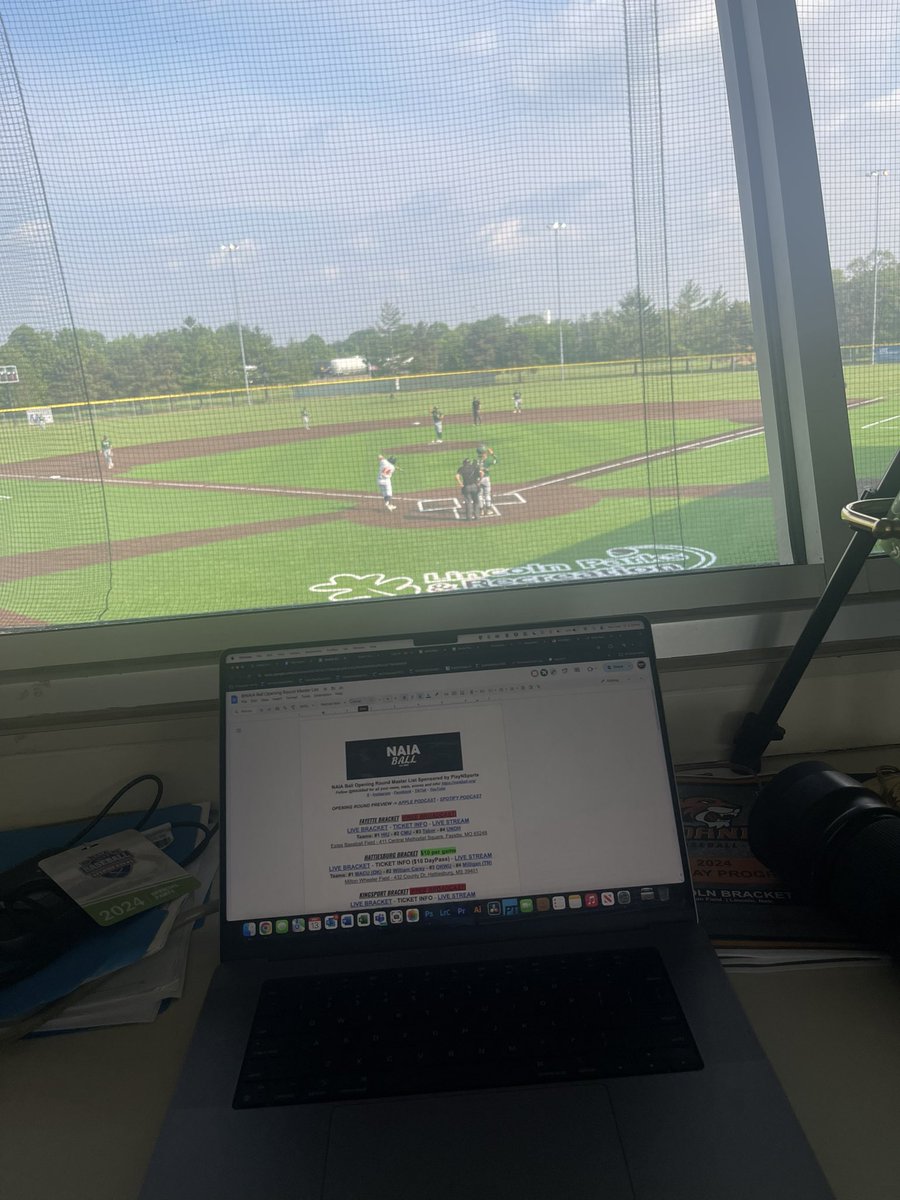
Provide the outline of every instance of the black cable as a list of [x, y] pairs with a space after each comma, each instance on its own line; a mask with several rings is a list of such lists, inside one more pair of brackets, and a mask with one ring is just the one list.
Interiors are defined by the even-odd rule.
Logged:
[[183, 868], [192, 862], [202, 854], [219, 828], [218, 822], [210, 826], [206, 826], [202, 822], [192, 821], [171, 822], [171, 828], [196, 828], [202, 830], [204, 834], [203, 840], [178, 864]]
[[138, 830], [142, 829], [161, 801], [164, 786], [160, 778], [156, 774], [147, 773], [135, 777], [123, 786], [94, 818], [68, 842], [62, 847], [60, 851], [71, 848], [84, 840], [86, 836], [109, 812], [123, 795], [136, 785], [146, 780], [150, 780], [155, 783], [157, 791], [154, 799], [134, 828]]

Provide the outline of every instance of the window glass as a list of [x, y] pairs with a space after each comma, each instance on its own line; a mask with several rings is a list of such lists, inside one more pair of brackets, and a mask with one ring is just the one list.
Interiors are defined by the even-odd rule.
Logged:
[[[100, 4], [85, 0], [8, 0], [0, 72], [4, 157], [14, 184], [0, 201], [4, 260], [0, 300], [0, 477], [4, 531], [0, 569], [0, 627], [82, 623], [772, 563], [777, 555], [728, 113], [713, 0], [430, 1], [338, 0], [325, 4]], [[871, 398], [868, 377], [850, 394]]]
[[863, 6], [850, 0], [799, 0], [798, 6], [823, 189], [856, 471], [860, 488], [876, 486], [900, 445], [900, 156], [900, 75], [900, 7], [895, 0], [868, 0]]

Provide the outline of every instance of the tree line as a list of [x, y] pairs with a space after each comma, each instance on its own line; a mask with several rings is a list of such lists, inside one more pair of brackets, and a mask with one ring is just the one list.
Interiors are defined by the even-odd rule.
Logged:
[[[0, 403], [5, 407], [49, 405], [76, 400], [242, 389], [244, 382], [235, 322], [212, 329], [188, 315], [176, 329], [110, 338], [87, 329], [47, 331], [23, 325], [13, 330], [0, 351], [0, 363], [17, 366], [20, 383], [0, 388]], [[316, 334], [280, 346], [261, 328], [242, 326], [245, 356], [252, 386], [298, 384], [320, 377], [323, 365], [333, 358], [361, 355], [380, 374], [449, 372], [556, 363], [559, 355], [559, 326], [538, 313], [511, 319], [497, 315], [456, 325], [409, 321], [395, 303], [386, 300], [372, 325], [331, 343]], [[754, 345], [749, 303], [728, 298], [722, 288], [707, 292], [689, 280], [670, 307], [659, 307], [639, 289], [631, 290], [610, 308], [561, 323], [567, 363], [707, 354], [750, 353]], [[848, 328], [855, 331], [865, 311], [865, 262], [861, 261], [838, 273]], [[900, 328], [900, 269], [889, 254], [879, 256], [885, 328]], [[892, 284], [895, 298], [889, 303], [886, 296]]]
[[891, 252], [877, 251], [877, 273], [875, 252], [852, 260], [845, 268], [834, 270], [833, 277], [839, 327], [842, 345], [849, 346], [869, 345], [873, 337], [873, 313], [875, 318], [874, 339], [879, 344], [900, 344], [900, 264]]

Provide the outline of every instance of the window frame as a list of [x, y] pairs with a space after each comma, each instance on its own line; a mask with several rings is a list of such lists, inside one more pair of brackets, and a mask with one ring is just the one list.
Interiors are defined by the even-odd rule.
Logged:
[[[777, 644], [786, 614], [814, 603], [847, 544], [850, 530], [840, 521], [840, 508], [857, 494], [815, 140], [795, 2], [774, 5], [768, 0], [716, 0], [733, 136], [770, 472], [775, 500], [780, 565], [707, 570], [685, 575], [531, 587], [376, 601], [361, 601], [8, 633], [0, 643], [1, 720], [17, 685], [26, 676], [130, 678], [138, 690], [142, 673], [155, 669], [170, 681], [172, 703], [178, 699], [177, 668], [208, 664], [226, 646], [421, 630], [436, 626], [626, 612], [644, 612], [669, 629], [695, 630], [680, 642], [693, 655], [763, 650]], [[900, 580], [894, 563], [874, 559], [867, 562], [854, 589], [855, 602], [843, 617], [844, 636], [863, 643], [875, 628], [881, 638], [900, 597]], [[678, 658], [678, 643], [668, 652]]]

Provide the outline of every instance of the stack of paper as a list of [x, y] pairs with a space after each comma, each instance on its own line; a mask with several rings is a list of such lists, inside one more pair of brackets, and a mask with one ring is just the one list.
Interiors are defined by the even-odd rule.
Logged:
[[[14, 1036], [24, 1022], [40, 1021], [40, 1032], [153, 1020], [165, 1003], [181, 995], [191, 934], [196, 922], [189, 916], [208, 898], [218, 865], [215, 838], [189, 868], [202, 884], [194, 893], [108, 928], [100, 928], [34, 975], [0, 991], [0, 1036]], [[62, 846], [84, 826], [77, 822], [50, 827], [0, 832], [0, 872], [43, 851]], [[158, 811], [159, 821], [209, 823], [208, 805], [181, 805]], [[183, 861], [202, 835], [196, 828], [174, 828], [172, 844], [165, 849], [176, 861]], [[91, 833], [95, 838], [135, 826], [136, 815], [125, 813], [106, 818]], [[70, 1006], [65, 998], [77, 992]]]
[[725, 966], [732, 969], [769, 967], [773, 969], [887, 957], [878, 951], [860, 944], [853, 932], [827, 913], [801, 901], [752, 854], [748, 832], [749, 816], [759, 791], [757, 783], [744, 779], [716, 779], [688, 781], [679, 779], [679, 796], [699, 919]]
[[153, 1021], [167, 1003], [181, 997], [186, 974], [191, 935], [197, 924], [189, 915], [198, 905], [197, 897], [209, 896], [219, 861], [214, 839], [204, 852], [189, 868], [200, 880], [201, 886], [194, 895], [173, 902], [174, 930], [162, 937], [158, 934], [145, 956], [135, 963], [104, 979], [82, 999], [67, 1006], [60, 1014], [41, 1024], [40, 1033]]

